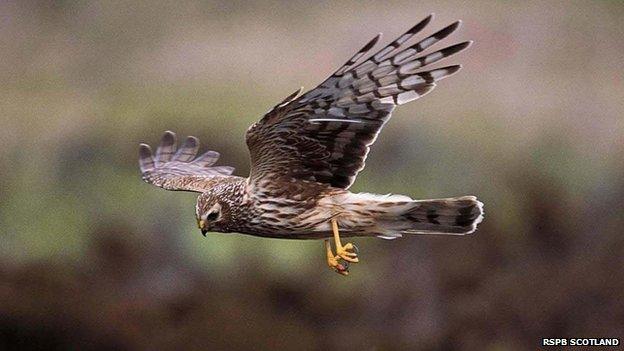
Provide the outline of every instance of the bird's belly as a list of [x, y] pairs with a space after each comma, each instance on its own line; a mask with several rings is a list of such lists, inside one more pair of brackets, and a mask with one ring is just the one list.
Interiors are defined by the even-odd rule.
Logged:
[[[333, 237], [333, 231], [310, 231], [306, 232], [298, 231], [258, 231], [253, 233], [247, 232], [241, 233], [256, 236], [268, 238], [286, 239], [299, 240], [315, 240], [331, 238]], [[365, 236], [368, 235], [364, 232], [361, 232], [341, 231], [339, 236], [344, 237]]]
[[350, 203], [345, 196], [349, 194], [344, 191], [335, 196], [323, 196], [313, 204], [300, 199], [288, 198], [276, 198], [257, 200], [253, 206], [251, 220], [244, 224], [245, 229], [236, 231], [256, 236], [289, 239], [320, 239], [333, 237], [331, 222], [333, 218], [337, 219], [340, 235], [346, 237], [375, 235], [375, 219], [361, 211], [359, 207], [352, 208], [344, 206], [345, 202]]
[[321, 239], [334, 237], [331, 225], [331, 219], [336, 217], [341, 235], [345, 237], [362, 236], [370, 235], [366, 229], [372, 223], [363, 223], [363, 221], [355, 217], [347, 215], [336, 215], [331, 211], [327, 211], [321, 208], [317, 208], [297, 214], [277, 214], [269, 213], [261, 215], [249, 229], [242, 232], [250, 235], [273, 238], [292, 239], [302, 240], [307, 239]]
[[328, 219], [313, 223], [300, 219], [294, 218], [291, 220], [285, 221], [265, 220], [257, 223], [246, 230], [241, 231], [244, 233], [257, 236], [273, 238], [296, 239], [319, 239], [329, 237], [333, 235]]

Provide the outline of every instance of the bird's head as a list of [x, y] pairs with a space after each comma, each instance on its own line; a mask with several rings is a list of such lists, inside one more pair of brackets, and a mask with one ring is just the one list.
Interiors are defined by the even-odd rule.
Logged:
[[228, 232], [227, 224], [229, 221], [229, 213], [230, 205], [227, 201], [223, 201], [219, 196], [210, 192], [206, 192], [201, 194], [197, 199], [196, 210], [196, 215], [198, 226], [204, 236], [205, 236], [207, 232]]

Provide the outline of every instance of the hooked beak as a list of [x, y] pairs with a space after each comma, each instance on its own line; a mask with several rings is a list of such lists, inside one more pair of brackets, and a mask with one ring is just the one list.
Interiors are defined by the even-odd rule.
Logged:
[[198, 224], [199, 227], [203, 236], [206, 237], [208, 230], [206, 227], [206, 221], [202, 220], [200, 220]]

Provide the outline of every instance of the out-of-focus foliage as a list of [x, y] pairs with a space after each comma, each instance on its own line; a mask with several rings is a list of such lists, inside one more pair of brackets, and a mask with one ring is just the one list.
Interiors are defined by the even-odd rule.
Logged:
[[[624, 84], [621, 59], [624, 55], [624, 8], [619, 1], [569, 2], [359, 2], [203, 2], [189, 0], [92, 2], [72, 1], [0, 2], [0, 224], [0, 349], [318, 349], [323, 348], [453, 350], [536, 350], [544, 337], [623, 337], [624, 324], [624, 217], [621, 204], [624, 197]], [[460, 17], [465, 27], [453, 40], [476, 39], [472, 49], [451, 61], [464, 63], [464, 71], [445, 81], [428, 97], [398, 109], [373, 149], [353, 191], [408, 194], [418, 199], [476, 194], [486, 203], [486, 219], [476, 234], [468, 237], [410, 237], [389, 242], [376, 239], [356, 239], [363, 260], [346, 279], [325, 269], [321, 242], [261, 239], [240, 235], [213, 234], [204, 239], [194, 225], [194, 195], [161, 191], [140, 181], [136, 159], [138, 141], [156, 142], [165, 129], [198, 136], [206, 146], [223, 153], [221, 163], [236, 166], [241, 176], [249, 169], [243, 133], [264, 111], [301, 85], [312, 88], [380, 30], [389, 41], [431, 11], [437, 11], [436, 29]]]

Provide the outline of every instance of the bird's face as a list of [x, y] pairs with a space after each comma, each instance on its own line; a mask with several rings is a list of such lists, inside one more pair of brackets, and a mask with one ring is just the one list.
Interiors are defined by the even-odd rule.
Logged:
[[198, 196], [196, 208], [196, 215], [198, 226], [204, 236], [206, 236], [206, 233], [211, 231], [216, 232], [227, 232], [225, 225], [227, 221], [227, 206], [216, 197], [207, 193]]

